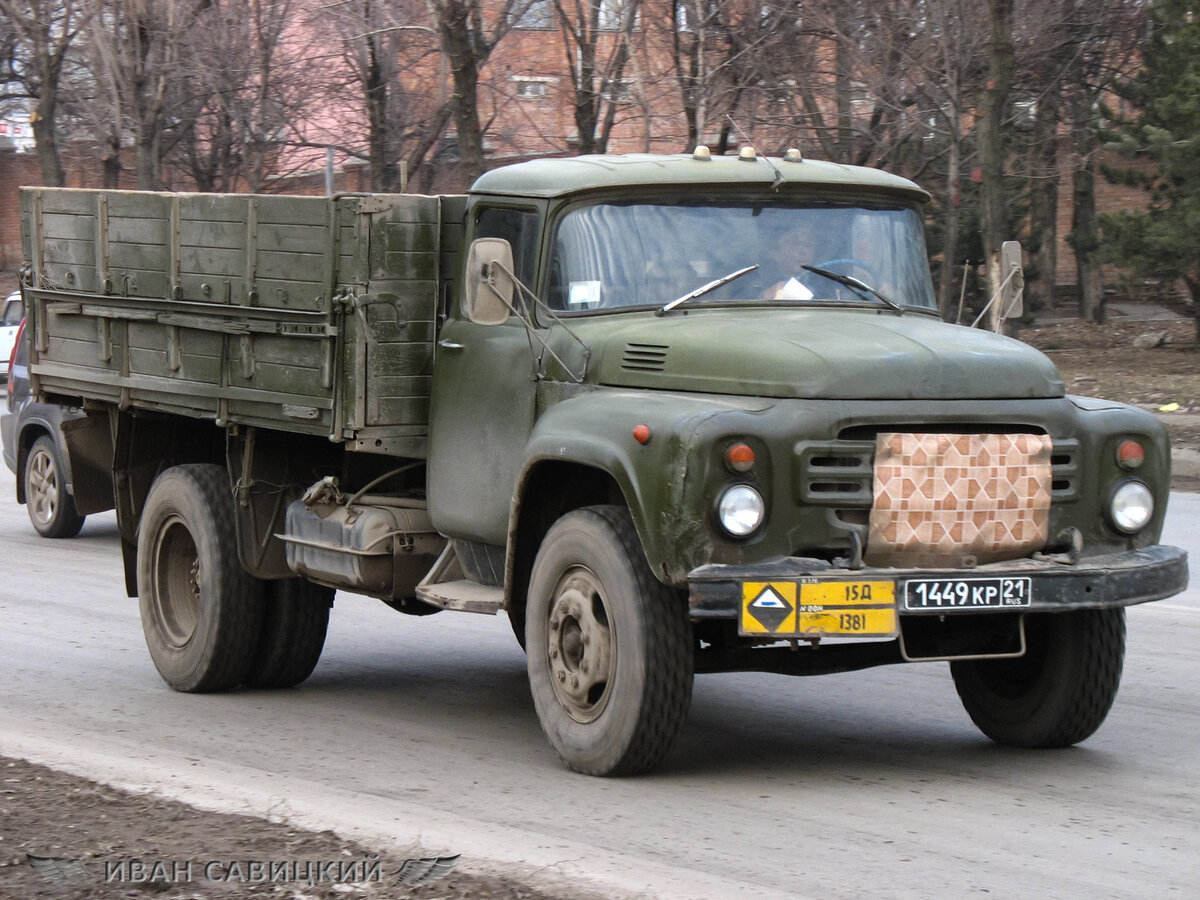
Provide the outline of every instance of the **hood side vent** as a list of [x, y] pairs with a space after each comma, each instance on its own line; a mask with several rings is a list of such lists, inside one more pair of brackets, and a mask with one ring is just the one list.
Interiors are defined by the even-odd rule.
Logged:
[[665, 370], [669, 345], [663, 345], [631, 342], [626, 344], [623, 355], [621, 365], [624, 370], [643, 372], [661, 372]]

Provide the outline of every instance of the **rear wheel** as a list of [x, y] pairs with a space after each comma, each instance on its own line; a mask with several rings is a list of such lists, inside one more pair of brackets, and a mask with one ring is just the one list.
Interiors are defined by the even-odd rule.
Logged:
[[964, 707], [979, 730], [1000, 744], [1027, 748], [1050, 748], [1070, 746], [1087, 738], [1099, 728], [1112, 706], [1120, 682], [1125, 644], [1125, 616], [1123, 608], [1114, 608], [1028, 616], [1026, 623], [1027, 650], [1023, 658], [951, 662], [951, 672]]
[[73, 496], [67, 491], [63, 466], [56, 443], [50, 435], [42, 435], [33, 444], [27, 456], [24, 475], [24, 486], [27, 511], [33, 527], [45, 538], [67, 538], [77, 535], [84, 522], [84, 517], [79, 515], [76, 509]]
[[629, 775], [647, 771], [659, 764], [674, 742], [690, 707], [693, 670], [693, 638], [683, 598], [656, 580], [647, 565], [628, 510], [614, 506], [599, 506], [572, 511], [553, 525], [543, 541], [532, 570], [527, 607], [527, 663], [533, 699], [542, 727], [560, 758], [573, 770], [595, 775]]
[[177, 691], [200, 692], [228, 690], [242, 683], [254, 662], [263, 614], [263, 584], [249, 576], [240, 565], [236, 543], [233, 499], [225, 471], [216, 465], [180, 465], [166, 470], [155, 481], [149, 493], [139, 527], [137, 577], [142, 624], [151, 657], [164, 680]]
[[329, 615], [334, 595], [333, 589], [297, 578], [264, 581], [265, 600], [263, 621], [255, 659], [244, 681], [248, 688], [285, 688], [300, 684], [311, 674], [320, 657], [326, 637]]

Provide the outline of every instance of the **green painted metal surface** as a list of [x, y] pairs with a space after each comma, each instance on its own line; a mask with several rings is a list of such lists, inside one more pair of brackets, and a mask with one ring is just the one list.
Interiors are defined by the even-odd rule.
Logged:
[[753, 162], [731, 157], [715, 157], [700, 161], [689, 155], [606, 155], [537, 160], [496, 169], [484, 174], [472, 186], [470, 194], [538, 198], [554, 198], [600, 190], [627, 189], [641, 193], [656, 186], [675, 188], [709, 185], [746, 190], [773, 190], [774, 186], [826, 188], [848, 188], [858, 191], [887, 191], [923, 200], [928, 199], [928, 193], [909, 180], [875, 169], [817, 161], [792, 162], [777, 158], [757, 157]]

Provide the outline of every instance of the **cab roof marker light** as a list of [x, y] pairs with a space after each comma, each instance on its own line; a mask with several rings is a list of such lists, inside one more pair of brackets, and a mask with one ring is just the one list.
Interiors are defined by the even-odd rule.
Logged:
[[757, 154], [754, 148], [750, 146], [743, 146], [739, 151], [738, 156], [738, 160], [754, 162], [757, 158]]
[[697, 145], [694, 149], [692, 155], [692, 159], [699, 161], [711, 161], [712, 156], [709, 147], [702, 145]]
[[784, 152], [783, 161], [790, 162], [800, 163], [804, 161], [803, 155], [800, 149], [796, 148], [789, 148]]

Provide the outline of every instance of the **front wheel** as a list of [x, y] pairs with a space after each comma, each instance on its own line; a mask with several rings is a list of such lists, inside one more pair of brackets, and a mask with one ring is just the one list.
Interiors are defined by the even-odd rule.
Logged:
[[632, 775], [657, 767], [672, 745], [690, 707], [693, 671], [693, 639], [685, 605], [679, 594], [657, 581], [647, 565], [628, 510], [614, 506], [597, 506], [569, 512], [552, 526], [541, 545], [532, 569], [526, 614], [527, 665], [534, 704], [542, 727], [555, 750], [569, 768], [591, 775]]
[[84, 522], [84, 517], [78, 514], [73, 496], [67, 491], [63, 465], [54, 439], [48, 435], [42, 435], [33, 444], [27, 456], [24, 474], [24, 489], [28, 515], [35, 530], [46, 538], [68, 538], [77, 535]]
[[962, 703], [975, 724], [986, 735], [1000, 744], [1028, 748], [1055, 748], [1073, 745], [1094, 734], [1106, 717], [1116, 696], [1122, 671], [1125, 642], [1125, 615], [1122, 607], [1064, 613], [1029, 615], [1026, 621], [1026, 654], [1016, 659], [951, 662], [951, 672]]

